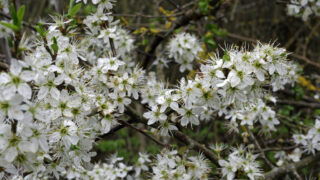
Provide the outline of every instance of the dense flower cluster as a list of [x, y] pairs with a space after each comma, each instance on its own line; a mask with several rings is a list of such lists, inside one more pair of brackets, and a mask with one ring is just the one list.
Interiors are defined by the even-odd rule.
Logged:
[[194, 61], [197, 57], [198, 53], [202, 51], [201, 45], [197, 37], [191, 34], [182, 32], [183, 33], [176, 34], [174, 38], [172, 38], [167, 46], [167, 48], [169, 52], [169, 58], [174, 58], [175, 62], [180, 64], [180, 69], [179, 67], [180, 72], [185, 72], [183, 71], [187, 70], [191, 71], [193, 68], [193, 63]]
[[[229, 126], [231, 130], [238, 131], [238, 124], [253, 126], [255, 122], [259, 122], [262, 126], [264, 131], [275, 131], [275, 125], [279, 124], [275, 112], [263, 101], [267, 100], [276, 101], [275, 98], [268, 95], [268, 91], [262, 87], [270, 85], [274, 91], [284, 88], [284, 85], [294, 83], [297, 77], [296, 72], [296, 65], [287, 61], [287, 55], [284, 49], [274, 47], [270, 45], [262, 45], [258, 44], [253, 51], [238, 50], [233, 48], [225, 52], [224, 56], [220, 58], [216, 56], [208, 60], [206, 64], [201, 65], [200, 71], [193, 80], [189, 80], [181, 79], [180, 87], [173, 89], [165, 88], [164, 84], [156, 81], [154, 76], [148, 77], [147, 88], [143, 90], [142, 97], [142, 103], [147, 103], [150, 107], [150, 111], [145, 113], [144, 117], [148, 119], [149, 125], [159, 122], [161, 134], [165, 135], [172, 130], [177, 128], [172, 124], [177, 122], [184, 126], [191, 125], [199, 125], [200, 120], [210, 120], [212, 112], [218, 112], [219, 115], [223, 115], [230, 120]], [[167, 113], [176, 114], [177, 118], [168, 118]]]
[[312, 15], [319, 16], [320, 14], [319, 12], [320, 8], [320, 1], [318, 0], [290, 0], [290, 2], [287, 6], [287, 10], [289, 15], [293, 16], [300, 17], [305, 21]]
[[306, 135], [301, 134], [297, 134], [293, 135], [294, 140], [297, 145], [302, 145], [304, 152], [311, 153], [315, 154], [316, 151], [320, 151], [320, 121], [318, 118], [315, 122], [315, 123], [314, 127], [310, 128], [307, 133]]
[[[20, 59], [12, 59], [8, 70], [0, 73], [0, 178], [17, 179], [58, 179], [62, 177], [69, 179], [99, 180], [104, 179], [145, 179], [150, 178], [155, 180], [170, 179], [207, 179], [210, 169], [207, 161], [202, 154], [197, 156], [182, 155], [172, 148], [171, 150], [165, 149], [154, 157], [140, 152], [137, 161], [132, 165], [126, 165], [122, 158], [114, 155], [105, 162], [93, 164], [91, 158], [97, 154], [93, 150], [94, 145], [101, 135], [109, 133], [114, 126], [118, 125], [118, 120], [125, 120], [127, 108], [133, 102], [142, 104], [149, 109], [141, 114], [154, 133], [163, 136], [170, 136], [172, 131], [178, 130], [178, 126], [186, 127], [199, 125], [201, 121], [210, 121], [215, 113], [228, 119], [228, 130], [238, 132], [239, 125], [252, 127], [259, 123], [261, 131], [276, 131], [276, 127], [279, 123], [275, 112], [266, 102], [276, 102], [275, 97], [271, 96], [271, 91], [277, 91], [284, 88], [286, 84], [293, 84], [297, 78], [295, 65], [287, 60], [286, 50], [267, 44], [258, 44], [251, 51], [232, 47], [226, 51], [222, 57], [216, 55], [211, 57], [204, 63], [199, 65], [195, 76], [181, 79], [179, 85], [175, 87], [159, 81], [154, 72], [147, 73], [138, 66], [133, 52], [135, 48], [134, 39], [127, 30], [123, 29], [110, 13], [115, 0], [92, 0], [92, 4], [97, 5], [97, 11], [81, 21], [84, 29], [75, 28], [69, 24], [73, 22], [65, 17], [56, 17], [54, 23], [48, 23], [48, 32], [33, 35], [29, 38], [22, 36], [19, 46], [22, 55]], [[263, 176], [260, 167], [256, 160], [257, 156], [241, 145], [239, 148], [234, 148], [226, 160], [219, 159], [223, 178], [232, 179], [236, 177], [237, 172], [242, 172], [252, 180]], [[182, 32], [171, 39], [166, 49], [170, 58], [180, 65], [180, 72], [193, 70], [195, 61], [202, 50], [201, 45], [196, 36]], [[310, 129], [307, 135], [294, 135], [297, 144], [301, 144], [308, 151], [320, 150], [319, 136], [320, 121], [316, 121], [315, 128]], [[0, 38], [14, 35], [11, 30], [0, 25]], [[216, 144], [210, 147], [220, 156], [220, 152], [226, 149], [225, 145]], [[301, 153], [298, 148], [294, 153], [288, 156], [293, 161], [300, 159]], [[7, 1], [0, 0], [0, 7], [7, 8]], [[166, 65], [167, 61], [163, 56], [157, 61]], [[287, 160], [285, 156], [278, 154], [279, 161]], [[76, 2], [88, 3], [88, 0], [77, 0]]]
[[258, 179], [258, 178], [263, 176], [261, 172], [259, 163], [256, 161], [257, 155], [252, 154], [252, 153], [242, 146], [238, 147], [240, 148], [234, 148], [232, 153], [230, 154], [229, 155], [227, 160], [219, 160], [219, 164], [222, 168], [222, 171], [223, 177], [226, 177], [226, 179], [231, 180], [235, 178], [237, 172], [241, 171], [251, 180]]
[[[105, 19], [98, 18], [87, 20], [89, 36], [78, 42], [63, 34], [60, 29], [65, 27], [70, 21], [62, 23], [57, 19], [48, 29], [46, 36], [47, 42], [36, 43], [35, 47], [25, 54], [24, 61], [12, 59], [9, 72], [0, 72], [0, 165], [6, 173], [14, 175], [21, 174], [28, 172], [30, 178], [58, 177], [64, 174], [69, 174], [76, 169], [89, 169], [93, 167], [90, 161], [95, 152], [90, 152], [97, 137], [110, 131], [111, 127], [117, 124], [116, 120], [124, 111], [125, 107], [131, 103], [130, 97], [137, 99], [140, 86], [144, 78], [144, 71], [138, 68], [132, 63], [125, 63], [129, 59], [129, 53], [133, 47], [133, 40], [127, 32], [117, 27], [108, 14], [104, 14]], [[118, 53], [118, 57], [111, 57], [109, 42], [98, 36], [110, 28], [103, 28], [92, 30], [91, 25], [98, 19], [101, 23], [109, 21], [110, 27], [117, 29], [116, 37], [113, 37]], [[98, 5], [107, 10], [112, 7], [111, 1], [104, 1]], [[33, 39], [26, 46], [31, 47], [31, 43], [35, 44], [38, 40]], [[93, 16], [102, 15], [104, 11], [98, 11]], [[53, 49], [54, 43], [59, 49]]]
[[207, 175], [210, 169], [206, 161], [202, 155], [196, 156], [186, 157], [182, 157], [177, 154], [177, 151], [167, 151], [162, 154], [158, 154], [157, 156], [157, 160], [156, 165], [152, 167], [153, 173], [152, 179], [154, 180], [175, 179], [183, 179], [187, 180], [196, 179], [208, 179]]

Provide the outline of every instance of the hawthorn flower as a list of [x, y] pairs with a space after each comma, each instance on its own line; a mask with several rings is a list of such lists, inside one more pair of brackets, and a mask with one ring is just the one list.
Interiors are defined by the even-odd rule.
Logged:
[[233, 163], [229, 162], [225, 160], [219, 160], [218, 162], [219, 164], [222, 168], [222, 173], [223, 177], [225, 177], [229, 180], [230, 180], [234, 179], [235, 175], [235, 173], [237, 170], [237, 166]]
[[109, 114], [105, 114], [107, 115], [104, 115], [101, 121], [101, 132], [104, 134], [108, 133], [114, 125], [118, 124], [116, 120], [113, 115]]
[[34, 78], [34, 73], [31, 71], [23, 70], [22, 71], [23, 67], [17, 60], [13, 60], [11, 65], [10, 68], [10, 73], [8, 74], [4, 72], [3, 71], [0, 75], [0, 85], [4, 85], [5, 86], [4, 95], [10, 97], [11, 97], [17, 92], [24, 97], [28, 99], [30, 99], [32, 94], [32, 90], [30, 86], [26, 83], [32, 81]]
[[299, 162], [302, 155], [302, 151], [298, 148], [295, 148], [293, 152], [288, 155], [288, 158], [292, 160], [294, 162]]
[[163, 136], [168, 136], [170, 132], [174, 130], [178, 130], [178, 128], [174, 125], [167, 121], [162, 122], [161, 120], [160, 122], [160, 135]]
[[50, 73], [45, 77], [40, 75], [37, 81], [40, 87], [40, 89], [37, 96], [39, 100], [44, 99], [49, 93], [51, 96], [51, 97], [57, 100], [59, 100], [60, 95], [60, 91], [55, 87], [59, 85], [62, 83], [62, 79], [56, 79], [54, 73]]
[[149, 159], [149, 155], [144, 153], [139, 152], [139, 157], [137, 162], [135, 166], [134, 167], [135, 173], [135, 177], [139, 177], [141, 173], [141, 171], [148, 171], [149, 169], [149, 168], [146, 163], [150, 163], [152, 161]]
[[148, 118], [148, 125], [151, 125], [159, 121], [162, 122], [166, 120], [167, 119], [167, 115], [163, 112], [165, 111], [160, 109], [156, 106], [152, 106], [151, 109], [152, 110], [143, 114], [143, 115], [147, 120]]
[[200, 107], [186, 106], [181, 108], [177, 111], [180, 115], [181, 117], [180, 122], [182, 126], [187, 126], [190, 122], [191, 126], [193, 125], [199, 125], [199, 118], [198, 114], [200, 114], [202, 110]]
[[10, 100], [3, 99], [5, 98], [0, 94], [0, 122], [3, 122], [7, 115], [9, 117], [7, 118], [14, 120], [12, 119], [19, 120], [23, 120], [24, 116], [23, 109], [21, 105], [23, 101], [23, 100], [22, 96], [18, 95], [14, 95]]
[[197, 55], [202, 49], [200, 43], [199, 43], [197, 38], [193, 35], [186, 33], [183, 32], [178, 34], [172, 39], [170, 41], [167, 47], [167, 48], [169, 52], [169, 56], [170, 58], [174, 58], [175, 61], [180, 64], [180, 69], [179, 67], [180, 72], [184, 72], [185, 70], [189, 70], [189, 71], [193, 69], [192, 64], [192, 62], [196, 59]]
[[76, 134], [78, 129], [78, 128], [75, 123], [69, 120], [64, 120], [63, 123], [60, 128], [59, 131], [52, 133], [50, 137], [49, 138], [49, 142], [52, 143], [57, 142], [62, 140], [63, 144], [67, 147], [71, 147], [71, 145], [75, 145], [78, 143], [79, 139], [78, 135]]
[[160, 96], [156, 99], [156, 102], [161, 105], [161, 111], [163, 111], [167, 109], [167, 107], [169, 107], [174, 110], [177, 111], [179, 108], [179, 106], [177, 102], [180, 98], [179, 99], [179, 95], [175, 94], [172, 94], [173, 91], [171, 90], [167, 91], [166, 91], [164, 95]]
[[109, 43], [109, 38], [111, 38], [112, 39], [117, 37], [116, 31], [117, 29], [115, 25], [114, 27], [108, 28], [101, 31], [100, 32], [100, 36], [99, 34], [98, 38], [103, 38], [104, 43]]
[[107, 73], [109, 70], [116, 71], [118, 70], [119, 66], [125, 65], [123, 64], [125, 63], [119, 60], [115, 57], [111, 57], [109, 58], [99, 58], [98, 61], [98, 67], [102, 69], [101, 70], [103, 73]]
[[125, 106], [127, 106], [131, 103], [131, 99], [127, 98], [125, 93], [124, 92], [116, 93], [115, 92], [109, 95], [111, 99], [112, 98], [115, 102], [114, 106], [118, 107], [120, 113], [123, 113], [125, 109]]

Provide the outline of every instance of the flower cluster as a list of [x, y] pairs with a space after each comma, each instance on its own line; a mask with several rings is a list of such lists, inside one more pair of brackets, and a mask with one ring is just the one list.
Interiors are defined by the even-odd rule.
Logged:
[[290, 0], [290, 2], [287, 6], [287, 9], [288, 15], [293, 16], [300, 17], [305, 21], [307, 21], [310, 16], [310, 15], [315, 14], [313, 15], [318, 16], [320, 15], [319, 11], [320, 9], [320, 1], [318, 0]]
[[261, 172], [259, 163], [256, 161], [257, 155], [252, 154], [252, 153], [242, 146], [238, 147], [240, 148], [234, 148], [232, 153], [230, 154], [229, 155], [227, 160], [219, 160], [219, 164], [222, 168], [222, 171], [223, 177], [226, 177], [226, 179], [231, 180], [235, 178], [236, 177], [236, 173], [240, 171], [244, 173], [250, 180], [258, 179], [258, 178], [264, 176]]
[[[91, 31], [93, 20], [88, 19], [88, 37], [76, 41], [60, 31], [67, 27], [70, 21], [62, 22], [57, 18], [55, 23], [51, 23], [45, 36], [46, 41], [39, 42], [36, 38], [26, 42], [29, 50], [21, 60], [12, 59], [9, 71], [0, 73], [0, 166], [8, 176], [13, 175], [28, 173], [30, 178], [38, 179], [63, 176], [67, 174], [72, 178], [78, 178], [75, 172], [92, 168], [91, 158], [97, 153], [92, 152], [92, 147], [99, 135], [109, 132], [111, 128], [117, 124], [117, 118], [123, 114], [125, 107], [131, 103], [131, 98], [139, 99], [139, 89], [144, 79], [144, 71], [136, 67], [134, 62], [124, 63], [130, 60], [130, 52], [133, 47], [133, 40], [125, 30], [117, 29], [116, 37], [114, 37], [115, 45], [119, 53], [117, 57], [110, 56], [112, 50], [105, 47], [109, 42], [105, 42], [103, 38], [98, 37], [106, 28], [99, 27], [95, 34]], [[98, 19], [103, 23], [109, 22], [113, 27], [115, 23], [108, 15], [104, 14], [105, 19]], [[104, 1], [98, 4], [106, 9], [112, 8], [109, 3], [114, 1]], [[102, 15], [103, 11], [95, 13]]]
[[87, 179], [100, 180], [105, 179], [112, 180], [120, 179], [124, 178], [128, 176], [128, 172], [130, 172], [133, 168], [132, 166], [128, 166], [121, 162], [123, 159], [116, 156], [112, 156], [109, 161], [109, 163], [96, 164], [93, 168], [93, 169], [85, 173], [88, 176], [82, 176], [81, 179]]
[[195, 179], [208, 179], [207, 175], [209, 171], [209, 167], [206, 161], [202, 155], [197, 156], [185, 157], [180, 157], [177, 153], [177, 151], [166, 151], [161, 154], [157, 154], [157, 160], [156, 165], [152, 167], [153, 173], [152, 179], [154, 180], [177, 179], [184, 179], [188, 180]]
[[[275, 111], [267, 105], [267, 101], [276, 102], [270, 91], [276, 91], [296, 81], [296, 65], [287, 61], [287, 54], [285, 50], [268, 44], [257, 44], [251, 51], [237, 48], [227, 49], [222, 57], [216, 55], [209, 58], [204, 64], [200, 64], [195, 77], [182, 78], [178, 86], [174, 86], [158, 81], [154, 72], [147, 73], [138, 66], [133, 52], [135, 48], [134, 39], [127, 30], [123, 29], [110, 13], [116, 0], [92, 0], [92, 4], [97, 5], [97, 11], [78, 22], [66, 16], [56, 17], [54, 23], [46, 23], [49, 30], [33, 34], [29, 39], [23, 33], [17, 48], [20, 52], [11, 59], [9, 69], [0, 73], [0, 178], [17, 179], [58, 179], [62, 177], [69, 179], [142, 179], [151, 178], [155, 180], [170, 179], [208, 179], [209, 167], [207, 160], [202, 155], [196, 156], [179, 155], [177, 151], [165, 149], [153, 158], [146, 154], [140, 153], [137, 161], [132, 165], [126, 165], [123, 160], [115, 155], [106, 162], [94, 164], [91, 159], [96, 155], [92, 147], [100, 137], [110, 132], [114, 126], [128, 118], [126, 112], [135, 113], [133, 107], [140, 107], [139, 102], [149, 109], [141, 108], [143, 117], [154, 133], [163, 136], [168, 136], [180, 126], [185, 127], [199, 125], [201, 121], [210, 121], [215, 113], [228, 119], [229, 130], [238, 132], [238, 126], [243, 125], [251, 127], [258, 123], [263, 131], [276, 131], [275, 126], [279, 124]], [[201, 45], [196, 36], [186, 33], [179, 33], [169, 42], [167, 49], [170, 58], [174, 59], [180, 66], [180, 72], [193, 69], [193, 64], [202, 50]], [[241, 147], [233, 150], [228, 159], [219, 161], [223, 176], [232, 180], [240, 170], [251, 179], [262, 177], [261, 171], [254, 155], [245, 148]], [[307, 135], [294, 135], [297, 144], [302, 144], [307, 151], [320, 150], [319, 135], [320, 123], [318, 119], [314, 128], [310, 129]], [[0, 24], [0, 38], [12, 36], [13, 32]], [[219, 155], [227, 146], [217, 144], [211, 147]], [[7, 8], [7, 1], [0, 0], [0, 8]], [[294, 162], [300, 152], [296, 150], [294, 155], [290, 156]], [[166, 65], [167, 61], [162, 56], [158, 62]], [[88, 0], [77, 0], [76, 2], [88, 3]], [[78, 28], [73, 23], [81, 24]]]
[[[253, 126], [255, 122], [259, 122], [263, 127], [263, 131], [276, 131], [275, 127], [279, 122], [276, 117], [276, 113], [265, 103], [266, 100], [277, 101], [268, 92], [265, 86], [271, 86], [274, 92], [285, 87], [285, 85], [294, 83], [297, 77], [296, 72], [296, 65], [287, 61], [287, 55], [284, 49], [271, 46], [258, 44], [252, 51], [241, 50], [233, 48], [225, 52], [224, 56], [220, 58], [216, 56], [208, 60], [206, 64], [201, 64], [200, 71], [192, 80], [181, 79], [179, 88], [171, 89], [165, 88], [164, 84], [156, 81], [154, 76], [149, 77], [147, 84], [148, 89], [144, 89], [142, 95], [142, 103], [148, 103], [151, 110], [145, 113], [144, 117], [148, 119], [148, 125], [159, 122], [162, 135], [177, 128], [171, 123], [179, 122], [182, 126], [193, 125], [199, 125], [200, 120], [210, 120], [212, 112], [218, 112], [219, 115], [223, 115], [230, 120], [229, 126], [231, 130], [237, 131], [238, 124], [237, 119], [243, 125]], [[168, 113], [171, 115], [175, 114], [178, 119], [172, 118], [168, 118]]]
[[279, 151], [275, 153], [274, 157], [279, 160], [275, 163], [279, 166], [281, 166], [291, 161], [295, 162], [299, 162], [303, 152], [302, 152], [300, 148], [295, 148], [292, 152], [288, 153], [287, 153], [284, 151]]
[[315, 122], [315, 123], [314, 127], [310, 128], [307, 133], [306, 135], [301, 134], [297, 134], [293, 135], [294, 141], [297, 145], [302, 145], [303, 149], [304, 147], [304, 152], [311, 153], [315, 154], [316, 151], [320, 151], [320, 121], [318, 118]]
[[167, 46], [167, 48], [169, 52], [169, 57], [174, 59], [175, 61], [176, 62], [180, 64], [180, 69], [179, 67], [180, 72], [185, 72], [183, 71], [187, 70], [191, 71], [193, 68], [193, 62], [197, 57], [198, 53], [202, 51], [201, 45], [197, 37], [191, 34], [182, 32], [183, 33], [176, 34], [174, 38], [172, 38]]
[[[115, 0], [92, 0], [92, 2], [95, 6], [96, 5], [98, 4], [98, 8], [97, 8], [99, 12], [103, 12], [103, 10], [111, 10], [113, 7], [113, 3], [117, 1]], [[89, 1], [87, 0], [76, 0], [77, 3], [83, 1], [85, 4]]]

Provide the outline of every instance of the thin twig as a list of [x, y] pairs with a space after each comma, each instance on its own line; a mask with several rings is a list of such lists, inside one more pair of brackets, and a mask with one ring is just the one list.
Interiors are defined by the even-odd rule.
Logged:
[[256, 146], [260, 152], [260, 153], [262, 157], [268, 165], [269, 167], [273, 168], [275, 167], [269, 160], [265, 155], [265, 154], [261, 147], [259, 143], [252, 132], [248, 127], [247, 129], [248, 131], [251, 139], [253, 140]]
[[294, 170], [293, 171], [294, 176], [295, 175], [298, 180], [302, 180], [302, 178], [299, 174], [296, 169]]
[[299, 107], [317, 108], [320, 108], [320, 103], [314, 103], [301, 101], [285, 100], [278, 100], [277, 103], [280, 104], [284, 104], [289, 105], [287, 104]]
[[183, 12], [181, 12], [171, 15], [153, 15], [139, 14], [141, 13], [135, 14], [115, 14], [117, 13], [113, 14], [110, 14], [110, 16], [121, 17], [130, 17], [137, 18], [135, 17], [151, 18], [166, 18], [175, 17], [183, 15]]
[[145, 132], [145, 131], [134, 126], [129, 123], [126, 123], [128, 122], [122, 120], [118, 120], [119, 123], [126, 126], [131, 128], [139, 132], [147, 137], [156, 143], [164, 147], [171, 148], [171, 145], [169, 144], [165, 144], [161, 142], [157, 139]]
[[302, 168], [311, 164], [312, 163], [317, 161], [320, 157], [320, 153], [318, 153], [314, 155], [311, 155], [305, 158], [300, 161], [295, 163], [291, 163], [281, 167], [274, 168], [270, 171], [264, 174], [265, 179], [274, 179], [280, 175], [283, 174], [295, 171], [296, 170]]

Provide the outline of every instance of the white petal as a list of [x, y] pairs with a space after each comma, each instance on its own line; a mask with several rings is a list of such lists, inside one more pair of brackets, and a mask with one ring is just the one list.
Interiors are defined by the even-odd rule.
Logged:
[[217, 70], [216, 72], [216, 76], [219, 78], [225, 78], [225, 77], [224, 73], [220, 70]]
[[10, 162], [14, 161], [17, 155], [18, 155], [18, 150], [17, 152], [16, 147], [12, 147], [8, 149], [5, 153], [5, 160], [9, 162]]
[[39, 144], [42, 149], [46, 152], [50, 151], [49, 150], [49, 147], [47, 141], [48, 140], [44, 137], [41, 137], [39, 140]]
[[31, 71], [23, 71], [20, 76], [22, 78], [20, 79], [24, 79], [23, 80], [28, 82], [33, 80], [35, 76], [35, 74]]
[[0, 85], [5, 84], [9, 82], [10, 82], [11, 78], [10, 77], [7, 73], [1, 73], [0, 76]]
[[239, 77], [237, 76], [235, 76], [231, 78], [230, 81], [231, 86], [234, 87], [238, 85], [241, 81]]
[[4, 139], [5, 138], [0, 138], [0, 151], [2, 151], [6, 149], [7, 148], [9, 144], [8, 140]]
[[255, 73], [259, 81], [264, 81], [265, 79], [265, 77], [263, 71], [259, 71], [259, 70]]
[[23, 112], [19, 109], [17, 108], [13, 108], [15, 109], [9, 109], [8, 114], [9, 118], [15, 119], [20, 121], [23, 120], [24, 116]]
[[38, 94], [38, 99], [42, 99], [46, 97], [48, 93], [49, 89], [48, 87], [44, 86], [42, 86], [39, 91]]
[[5, 86], [4, 91], [3, 89], [2, 94], [4, 98], [4, 99], [9, 100], [16, 94], [16, 86], [15, 86], [12, 84], [7, 84], [9, 85]]
[[54, 99], [59, 100], [60, 96], [60, 92], [57, 88], [53, 87], [50, 89], [50, 93], [51, 95]]
[[32, 90], [28, 84], [24, 83], [23, 83], [19, 85], [18, 88], [18, 93], [22, 95], [24, 98], [29, 99], [30, 99], [32, 94]]
[[22, 69], [22, 66], [17, 62], [19, 61], [13, 60], [12, 61], [10, 67], [10, 72], [15, 76], [19, 76], [20, 73]]

